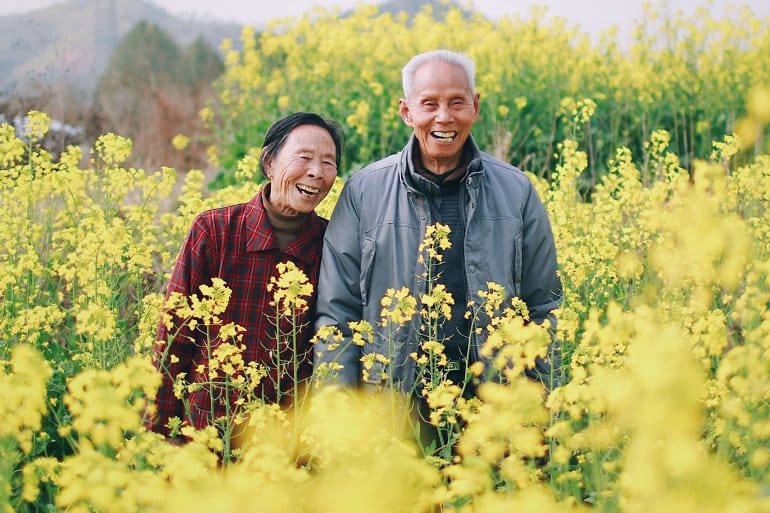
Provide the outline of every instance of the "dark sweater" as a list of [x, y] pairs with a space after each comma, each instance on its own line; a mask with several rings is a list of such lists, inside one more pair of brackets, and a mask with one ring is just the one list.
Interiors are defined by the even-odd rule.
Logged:
[[[431, 208], [432, 222], [447, 225], [450, 229], [449, 239], [451, 243], [451, 248], [443, 251], [443, 262], [436, 266], [437, 277], [434, 284], [443, 284], [454, 299], [451, 319], [441, 319], [437, 339], [445, 345], [445, 351], [449, 359], [455, 361], [464, 361], [468, 354], [469, 332], [469, 322], [465, 317], [467, 305], [464, 253], [464, 235], [466, 222], [462, 208], [461, 194], [464, 194], [463, 181], [466, 173], [458, 169], [459, 173], [449, 173], [444, 176], [438, 176], [425, 169], [418, 163], [414, 166], [422, 172], [412, 175], [414, 185], [425, 194]], [[450, 180], [446, 180], [449, 174], [457, 176]]]
[[460, 207], [461, 203], [460, 198], [461, 189], [459, 181], [453, 181], [439, 186], [438, 193], [431, 198], [430, 204], [434, 221], [449, 226], [450, 230], [449, 239], [452, 247], [443, 252], [443, 263], [439, 265], [437, 283], [443, 284], [452, 295], [454, 302], [451, 319], [445, 320], [439, 331], [439, 338], [444, 338], [447, 356], [452, 360], [463, 360], [467, 354], [468, 348], [469, 323], [464, 317], [467, 307], [464, 253], [463, 249], [464, 243], [465, 220]]

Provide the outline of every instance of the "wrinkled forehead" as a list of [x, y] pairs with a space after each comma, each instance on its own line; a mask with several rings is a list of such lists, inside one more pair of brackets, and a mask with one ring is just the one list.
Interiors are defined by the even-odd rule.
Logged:
[[336, 144], [331, 134], [324, 128], [316, 125], [304, 124], [296, 127], [290, 131], [284, 145], [285, 149], [295, 154], [302, 153], [307, 153], [336, 156]]
[[473, 96], [473, 92], [467, 76], [463, 68], [456, 64], [439, 61], [433, 61], [424, 64], [415, 71], [412, 90], [412, 96], [424, 96], [425, 94], [434, 95], [439, 92], [443, 95], [447, 92], [467, 96]]

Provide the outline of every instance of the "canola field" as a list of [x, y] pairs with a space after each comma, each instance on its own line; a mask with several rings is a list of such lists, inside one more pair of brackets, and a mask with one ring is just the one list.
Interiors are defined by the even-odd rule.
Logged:
[[[0, 124], [0, 470], [1, 511], [140, 512], [495, 512], [520, 511], [685, 512], [770, 512], [770, 23], [745, 13], [741, 23], [713, 21], [705, 10], [662, 23], [651, 10], [630, 48], [621, 49], [610, 34], [594, 43], [559, 21], [506, 19], [494, 22], [452, 11], [438, 21], [426, 11], [410, 22], [363, 6], [346, 19], [325, 11], [281, 23], [261, 35], [245, 29], [240, 46], [225, 41], [226, 72], [216, 85], [219, 98], [201, 113], [213, 133], [208, 156], [224, 172], [216, 190], [208, 188], [202, 170], [186, 170], [181, 194], [174, 193], [176, 169], [138, 170], [124, 165], [132, 149], [131, 140], [104, 133], [87, 153], [75, 146], [54, 157], [41, 148], [51, 118], [33, 110], [21, 132]], [[400, 66], [414, 53], [438, 46], [463, 50], [476, 60], [483, 108], [475, 133], [481, 147], [522, 167], [537, 186], [553, 223], [565, 296], [556, 333], [564, 355], [561, 386], [549, 393], [520, 374], [547, 347], [546, 330], [524, 323], [521, 305], [499, 305], [493, 283], [476, 309], [492, 315], [487, 344], [507, 382], [481, 386], [478, 399], [464, 400], [451, 384], [438, 382], [430, 388], [431, 419], [452, 436], [430, 456], [414, 441], [403, 402], [389, 393], [359, 395], [334, 389], [312, 390], [290, 410], [248, 399], [201, 432], [178, 426], [192, 440], [183, 446], [171, 444], [142, 427], [161, 378], [148, 359], [163, 312], [174, 309], [200, 325], [214, 324], [228, 297], [226, 283], [214, 283], [194, 298], [164, 305], [163, 286], [194, 215], [207, 208], [248, 200], [259, 190], [258, 152], [266, 125], [289, 110], [316, 110], [344, 121], [348, 138], [342, 179], [318, 210], [328, 218], [343, 180], [361, 164], [399, 149], [408, 135], [396, 114]], [[210, 364], [211, 384], [245, 391], [264, 375], [241, 360], [236, 327], [221, 330]], [[383, 323], [400, 324], [415, 316], [440, 323], [442, 297], [412, 298], [397, 291], [383, 299]], [[308, 294], [303, 275], [288, 267], [274, 284], [276, 301], [290, 316]], [[439, 226], [424, 243], [428, 260], [442, 244]], [[181, 377], [177, 391], [182, 398], [192, 390]], [[428, 350], [440, 363], [441, 347], [437, 343]]]

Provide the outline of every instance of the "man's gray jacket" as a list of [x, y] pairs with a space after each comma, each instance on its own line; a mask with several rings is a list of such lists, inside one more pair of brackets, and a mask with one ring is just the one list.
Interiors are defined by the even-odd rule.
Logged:
[[[378, 353], [390, 358], [390, 366], [379, 363], [368, 372], [370, 382], [381, 384], [380, 375], [384, 374], [405, 391], [413, 390], [417, 365], [409, 355], [418, 351], [418, 315], [410, 326], [390, 334], [380, 324], [381, 300], [389, 289], [407, 287], [416, 299], [425, 291], [424, 266], [418, 262], [418, 250], [428, 225], [433, 223], [428, 200], [412, 184], [413, 152], [417, 143], [413, 135], [403, 151], [366, 166], [348, 179], [337, 203], [325, 234], [318, 288], [316, 329], [330, 325], [338, 327], [347, 339], [331, 352], [326, 341], [315, 345], [315, 364], [335, 362], [343, 365], [335, 380], [351, 386], [361, 382], [360, 358], [369, 353]], [[506, 305], [515, 296], [527, 303], [532, 321], [540, 322], [561, 304], [562, 290], [558, 276], [556, 252], [550, 223], [542, 203], [532, 183], [521, 171], [479, 150], [470, 136], [465, 148], [472, 154], [460, 191], [466, 229], [464, 236], [464, 270], [446, 269], [442, 272], [465, 272], [468, 299], [478, 305], [483, 302], [477, 294], [493, 282], [506, 288]], [[377, 333], [374, 342], [360, 347], [350, 343], [349, 321], [370, 321]], [[484, 337], [472, 334], [471, 348], [476, 359]], [[540, 374], [550, 374], [552, 365], [541, 361], [538, 365]]]

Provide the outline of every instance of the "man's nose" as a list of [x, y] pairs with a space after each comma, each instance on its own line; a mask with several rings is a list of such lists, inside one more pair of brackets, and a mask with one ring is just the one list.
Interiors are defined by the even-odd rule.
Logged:
[[440, 104], [436, 113], [436, 122], [447, 122], [451, 121], [452, 117], [451, 110], [448, 105]]

